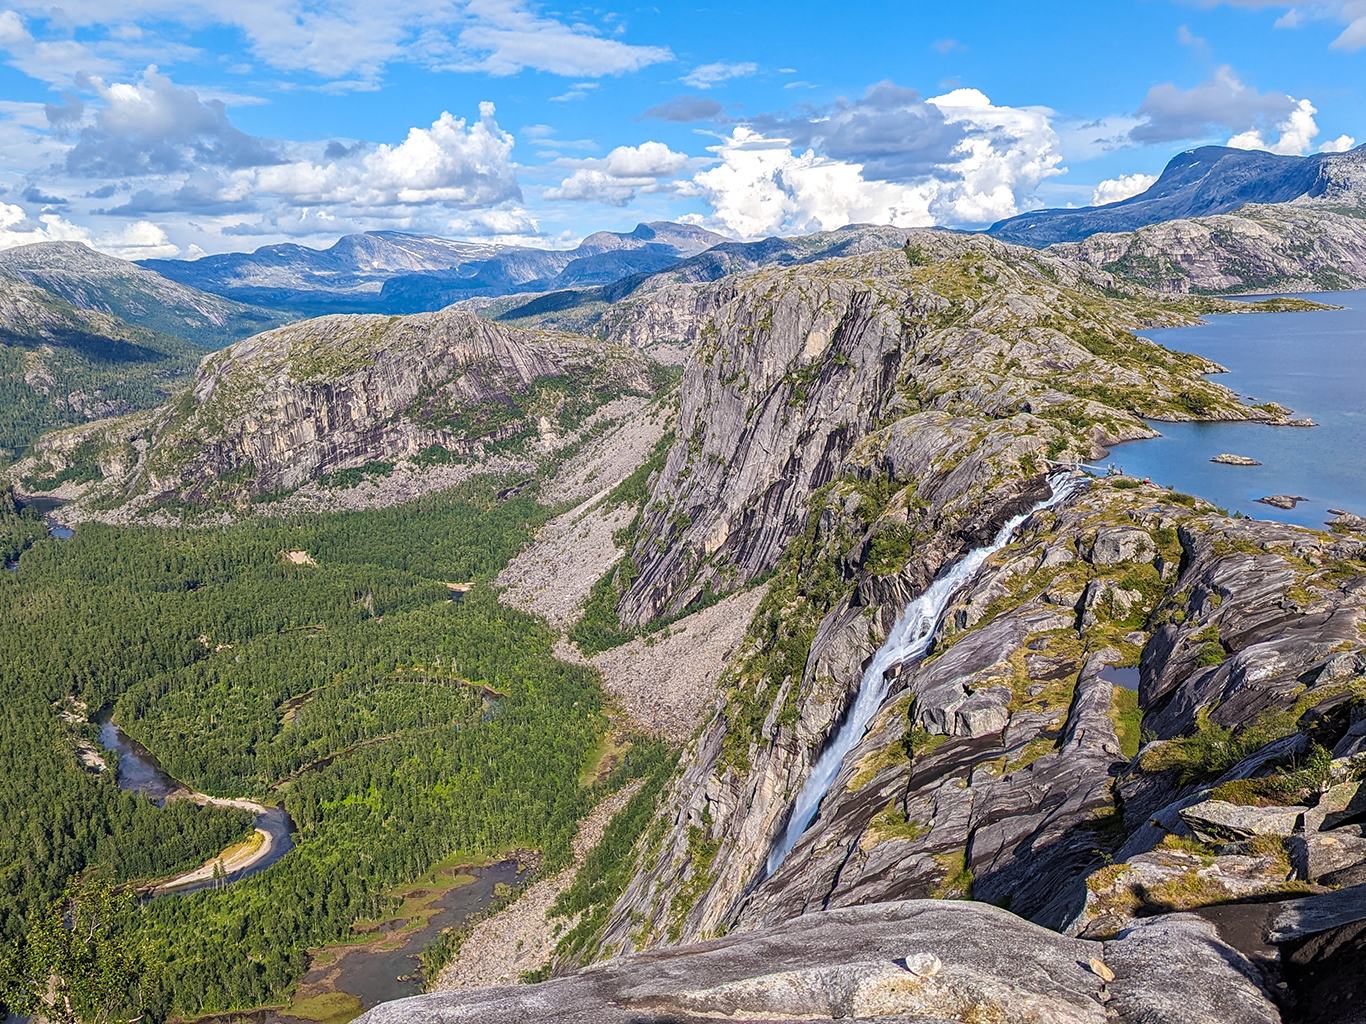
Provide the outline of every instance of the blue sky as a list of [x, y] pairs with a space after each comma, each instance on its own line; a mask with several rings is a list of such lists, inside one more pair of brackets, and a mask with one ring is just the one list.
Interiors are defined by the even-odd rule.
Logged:
[[641, 220], [688, 220], [738, 238], [805, 232], [857, 221], [974, 227], [1032, 208], [1112, 201], [1144, 188], [1175, 153], [1209, 142], [1301, 155], [1365, 141], [1366, 0], [1291, 5], [1267, 0], [1111, 0], [1105, 3], [767, 2], [580, 7], [505, 0], [65, 0], [0, 8], [0, 246], [69, 237], [130, 258], [238, 250], [289, 240], [324, 246], [349, 231], [387, 229], [562, 247], [597, 229], [628, 229]]

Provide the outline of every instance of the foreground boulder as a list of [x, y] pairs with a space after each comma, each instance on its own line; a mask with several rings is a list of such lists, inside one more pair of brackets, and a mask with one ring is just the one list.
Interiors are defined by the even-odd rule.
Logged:
[[380, 1005], [359, 1019], [365, 1024], [476, 1021], [482, 1024], [546, 1021], [580, 1024], [681, 1024], [720, 1017], [754, 1022], [786, 1020], [975, 1021], [999, 1024], [1124, 1024], [1275, 1024], [1281, 1017], [1255, 980], [1255, 971], [1242, 955], [1219, 940], [1211, 924], [1183, 914], [1137, 924], [1106, 943], [1067, 938], [984, 903], [914, 900], [810, 914], [778, 926], [691, 945], [614, 959], [564, 978], [532, 986], [504, 986], [422, 996]]
[[1222, 800], [1209, 800], [1179, 811], [1181, 819], [1200, 839], [1212, 842], [1251, 839], [1258, 836], [1270, 836], [1285, 837], [1293, 834], [1307, 808], [1299, 806], [1288, 807], [1280, 806], [1261, 807], [1236, 805]]

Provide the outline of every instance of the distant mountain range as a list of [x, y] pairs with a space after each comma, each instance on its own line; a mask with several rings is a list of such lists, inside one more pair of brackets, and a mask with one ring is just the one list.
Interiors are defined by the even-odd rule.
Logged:
[[726, 241], [723, 236], [689, 225], [661, 222], [640, 225], [630, 233], [597, 232], [569, 251], [460, 242], [434, 237], [383, 231], [345, 236], [325, 251], [292, 244], [271, 245], [249, 253], [220, 254], [193, 261], [148, 259], [140, 264], [172, 280], [237, 300], [301, 312], [415, 312], [435, 310], [463, 299], [520, 292], [540, 292], [608, 283], [637, 273], [657, 271]]
[[[596, 232], [568, 251], [477, 243], [385, 231], [346, 235], [325, 251], [286, 243], [192, 260], [149, 260], [135, 265], [72, 242], [41, 243], [0, 252], [0, 449], [19, 450], [45, 429], [157, 404], [189, 377], [204, 352], [300, 317], [334, 312], [415, 313], [461, 304], [492, 321], [565, 330], [646, 347], [686, 345], [697, 327], [685, 306], [671, 300], [676, 290], [759, 268], [790, 266], [917, 245], [907, 229], [860, 224], [807, 236], [737, 242], [692, 225], [654, 221], [624, 233]], [[986, 234], [1089, 263], [1118, 280], [1164, 292], [1208, 294], [1351, 289], [1366, 286], [1366, 146], [1341, 154], [1288, 157], [1216, 146], [1179, 154], [1150, 189], [1122, 202], [1087, 209], [1037, 211], [997, 223]]]
[[1098, 207], [1038, 210], [996, 223], [986, 233], [1005, 241], [1040, 248], [1061, 242], [1075, 242], [1099, 233], [1129, 232], [1155, 223], [1229, 213], [1250, 204], [1281, 204], [1304, 198], [1329, 199], [1349, 187], [1351, 178], [1360, 176], [1366, 156], [1366, 145], [1345, 154], [1318, 154], [1306, 157], [1280, 156], [1265, 152], [1210, 146], [1183, 153], [1171, 160], [1158, 180], [1147, 191], [1122, 201]]
[[277, 312], [247, 305], [176, 282], [134, 263], [103, 254], [79, 242], [47, 242], [0, 251], [0, 278], [26, 283], [59, 296], [78, 309], [110, 314], [138, 327], [183, 339], [206, 348], [217, 348], [291, 319]]
[[770, 238], [754, 242], [725, 241], [697, 255], [659, 270], [639, 273], [603, 285], [534, 295], [518, 293], [490, 301], [471, 300], [485, 318], [626, 340], [638, 347], [681, 343], [688, 330], [670, 315], [667, 323], [654, 315], [654, 296], [669, 289], [713, 282], [729, 275], [766, 267], [786, 267], [901, 248], [914, 236], [913, 230], [882, 225], [850, 225], [831, 231], [786, 238]]
[[[692, 225], [652, 221], [626, 233], [597, 232], [569, 251], [465, 242], [389, 231], [347, 235], [323, 251], [291, 243], [188, 260], [146, 260], [140, 267], [193, 289], [294, 317], [333, 312], [409, 313], [436, 310], [466, 300], [485, 315], [514, 320], [537, 318], [582, 328], [595, 318], [584, 314], [671, 282], [697, 283], [762, 266], [800, 263], [904, 245], [906, 230], [860, 224], [811, 236], [736, 242]], [[1123, 234], [1158, 224], [1224, 215], [1248, 208], [1311, 203], [1316, 214], [1333, 213], [1356, 219], [1366, 208], [1366, 146], [1347, 153], [1294, 157], [1222, 147], [1205, 147], [1177, 155], [1147, 192], [1100, 208], [1038, 210], [997, 223], [986, 232], [1001, 240], [1037, 248], [1082, 241], [1098, 234]], [[1276, 273], [1228, 276], [1225, 267], [1187, 283], [1179, 272], [1156, 274], [1145, 264], [1137, 269], [1104, 253], [1109, 272], [1161, 290], [1215, 290], [1225, 276], [1234, 290], [1252, 290], [1285, 282], [1353, 284], [1359, 277], [1352, 268], [1335, 278], [1316, 265], [1355, 245], [1349, 238], [1328, 248], [1305, 274], [1296, 274], [1278, 253]], [[1239, 242], [1238, 260], [1246, 255], [1246, 244]]]
[[278, 312], [252, 307], [170, 281], [156, 273], [73, 242], [49, 242], [0, 251], [0, 454], [20, 449], [43, 431], [156, 405], [190, 376], [204, 353], [279, 324], [287, 318]]

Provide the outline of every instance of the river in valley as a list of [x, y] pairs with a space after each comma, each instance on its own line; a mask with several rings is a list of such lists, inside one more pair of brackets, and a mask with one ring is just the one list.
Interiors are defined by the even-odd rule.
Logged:
[[[1219, 362], [1231, 372], [1211, 378], [1256, 403], [1274, 401], [1293, 409], [1296, 418], [1309, 417], [1318, 425], [1312, 428], [1274, 427], [1250, 423], [1152, 423], [1163, 437], [1117, 445], [1107, 461], [1119, 464], [1127, 474], [1204, 498], [1217, 506], [1256, 517], [1321, 528], [1334, 508], [1366, 516], [1366, 291], [1309, 294], [1300, 297], [1347, 307], [1341, 310], [1300, 313], [1218, 315], [1195, 327], [1143, 332], [1144, 336], [1172, 349], [1196, 353]], [[1279, 509], [1256, 501], [1259, 497], [1279, 494], [1306, 498], [1294, 510]], [[1243, 455], [1262, 463], [1254, 467], [1210, 463], [1220, 453]]]
[[421, 994], [419, 953], [446, 927], [459, 925], [488, 906], [496, 898], [495, 887], [501, 884], [516, 887], [525, 881], [530, 869], [522, 869], [515, 859], [482, 866], [460, 867], [459, 874], [471, 876], [473, 880], [445, 891], [430, 904], [435, 910], [423, 925], [407, 933], [393, 931], [403, 922], [387, 922], [383, 939], [369, 945], [350, 948], [329, 946], [299, 982], [299, 993], [309, 995], [338, 992], [354, 995], [365, 1009], [385, 1001]]
[[[192, 791], [164, 771], [155, 757], [143, 746], [124, 734], [112, 720], [102, 718], [99, 739], [105, 750], [117, 752], [118, 757], [117, 782], [120, 789], [135, 791], [163, 805], [168, 798], [191, 798]], [[217, 885], [229, 884], [262, 872], [283, 858], [293, 847], [293, 823], [282, 807], [269, 807], [256, 815], [255, 827], [267, 833], [271, 843], [269, 853], [249, 866], [230, 873], [222, 880], [206, 879], [158, 892], [158, 895], [181, 895]]]
[[[516, 886], [523, 883], [529, 870], [521, 868], [515, 859], [484, 865], [453, 869], [473, 880], [441, 892], [429, 905], [432, 911], [422, 925], [405, 932], [403, 921], [388, 921], [368, 944], [325, 949], [299, 983], [299, 992], [310, 996], [343, 992], [358, 999], [364, 1008], [421, 992], [419, 954], [446, 927], [460, 924], [489, 905], [496, 898], [495, 887], [501, 884]], [[122, 732], [108, 717], [100, 717], [100, 744], [118, 755], [117, 783], [121, 789], [136, 791], [162, 805], [168, 799], [190, 798], [193, 791], [168, 774], [150, 751]], [[229, 873], [223, 881], [208, 879], [157, 892], [157, 896], [184, 895], [217, 885], [230, 884], [266, 870], [293, 849], [293, 823], [282, 808], [268, 808], [257, 816], [255, 826], [271, 835], [270, 854], [248, 868]], [[298, 1019], [269, 1009], [223, 1017], [262, 1024], [303, 1024]]]
[[[51, 514], [57, 508], [67, 503], [65, 500], [49, 498], [26, 498], [18, 500], [18, 507], [22, 510], [30, 509], [43, 513], [49, 534], [53, 538], [59, 540], [68, 540], [74, 537], [75, 531], [57, 521]], [[19, 567], [18, 559], [11, 559], [5, 562], [5, 567], [8, 571], [17, 572]]]

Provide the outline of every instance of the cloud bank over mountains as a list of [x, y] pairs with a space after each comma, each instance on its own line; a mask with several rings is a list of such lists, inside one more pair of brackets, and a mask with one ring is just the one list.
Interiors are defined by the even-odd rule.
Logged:
[[720, 144], [709, 148], [719, 163], [695, 176], [693, 185], [715, 212], [699, 221], [742, 237], [824, 230], [859, 221], [909, 226], [986, 224], [1027, 209], [1034, 190], [1044, 178], [1058, 174], [1062, 156], [1046, 110], [997, 107], [979, 90], [961, 89], [923, 101], [916, 92], [885, 82], [872, 86], [859, 101], [841, 101], [829, 110], [808, 109], [805, 116], [764, 116], [736, 128]]
[[[1224, 144], [1237, 148], [1266, 150], [1281, 155], [1302, 155], [1309, 152], [1319, 129], [1314, 117], [1318, 112], [1310, 101], [1271, 91], [1261, 92], [1244, 84], [1231, 66], [1220, 66], [1209, 80], [1184, 91], [1169, 83], [1153, 86], [1136, 112], [1141, 120], [1128, 134], [1131, 139], [1139, 144], [1173, 142], [1207, 137], [1222, 130], [1235, 133]], [[1322, 146], [1325, 151], [1336, 152], [1352, 148], [1355, 140], [1345, 135]]]
[[[740, 59], [705, 60], [654, 39], [636, 40], [617, 14], [553, 14], [527, 0], [396, 0], [381, 6], [358, 0], [129, 0], [121, 5], [70, 0], [59, 10], [28, 0], [0, 12], [0, 51], [12, 69], [43, 85], [44, 100], [0, 100], [0, 245], [76, 238], [123, 255], [161, 255], [242, 247], [242, 240], [323, 239], [352, 231], [384, 228], [513, 241], [568, 241], [613, 212], [639, 208], [744, 238], [828, 229], [859, 220], [913, 226], [979, 227], [1041, 206], [1072, 165], [1210, 142], [1286, 154], [1346, 150], [1356, 143], [1349, 134], [1323, 141], [1312, 99], [1250, 85], [1230, 63], [1211, 67], [1194, 86], [1162, 81], [1134, 95], [1134, 105], [1089, 121], [1045, 106], [1000, 104], [978, 89], [949, 82], [932, 96], [887, 79], [825, 102], [786, 106], [735, 102], [735, 89], [809, 87], [796, 70]], [[446, 76], [463, 86], [418, 122], [371, 138], [316, 138], [303, 122], [275, 137], [241, 128], [246, 111], [311, 96], [361, 96], [380, 90], [395, 75]], [[547, 101], [563, 111], [600, 97], [605, 81], [644, 74], [689, 91], [635, 107], [607, 144], [591, 120], [562, 138], [554, 125], [499, 123], [522, 99], [484, 100], [506, 81], [549, 82]], [[1264, 0], [1204, 1], [1203, 6], [1275, 11], [1282, 30], [1333, 18], [1344, 26], [1331, 45], [1341, 51], [1366, 45], [1366, 0], [1293, 7]], [[1078, 203], [1114, 203], [1148, 188], [1155, 175], [1127, 170], [1071, 191]], [[186, 75], [215, 61], [249, 87], [186, 85]], [[1207, 58], [1210, 45], [1182, 24], [1172, 43]], [[951, 60], [973, 52], [972, 46], [929, 44], [929, 50]], [[222, 33], [239, 41], [214, 57]]]

